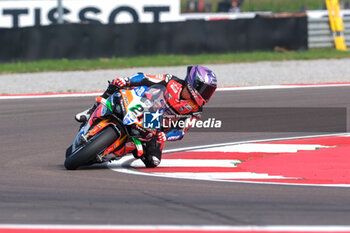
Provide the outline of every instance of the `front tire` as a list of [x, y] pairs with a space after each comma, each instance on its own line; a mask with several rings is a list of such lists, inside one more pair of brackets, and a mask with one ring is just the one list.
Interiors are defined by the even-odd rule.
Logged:
[[76, 170], [79, 166], [88, 165], [92, 164], [96, 159], [96, 156], [102, 152], [110, 146], [114, 142], [120, 137], [116, 130], [109, 126], [94, 136], [86, 143], [73, 152], [70, 156], [67, 157], [64, 163], [65, 168], [69, 170]]
[[66, 150], [65, 158], [68, 158], [72, 153], [72, 149], [73, 145], [69, 146]]

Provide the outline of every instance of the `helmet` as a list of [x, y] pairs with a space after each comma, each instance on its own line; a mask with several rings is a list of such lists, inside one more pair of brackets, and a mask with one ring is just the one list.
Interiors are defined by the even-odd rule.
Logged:
[[202, 66], [197, 65], [195, 66], [188, 66], [187, 69], [187, 74], [185, 79], [187, 87], [191, 95], [193, 100], [200, 106], [202, 106], [207, 103], [215, 91], [217, 87], [217, 81], [216, 76], [213, 71], [207, 68]]

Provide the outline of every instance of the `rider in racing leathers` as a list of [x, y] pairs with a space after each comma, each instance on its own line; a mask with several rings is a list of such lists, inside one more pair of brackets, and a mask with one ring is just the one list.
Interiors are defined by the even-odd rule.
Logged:
[[[148, 75], [141, 73], [136, 74], [130, 77], [122, 78], [115, 78], [101, 97], [106, 98], [115, 92], [116, 86], [121, 87], [147, 86], [151, 86], [155, 84], [160, 84], [166, 86], [165, 98], [168, 105], [175, 115], [183, 115], [190, 116], [194, 119], [199, 119], [202, 111], [202, 106], [207, 103], [216, 89], [217, 85], [217, 81], [214, 72], [207, 68], [202, 66], [187, 66], [187, 74], [185, 80], [182, 80], [172, 75], [167, 74], [157, 75]], [[173, 128], [171, 129], [163, 130], [158, 133], [156, 137], [147, 142], [144, 155], [141, 158], [147, 167], [155, 167], [159, 165], [164, 144], [166, 140], [173, 141], [182, 139], [188, 128]], [[87, 120], [98, 105], [96, 102], [93, 107], [78, 114], [74, 118], [79, 122], [83, 122]]]

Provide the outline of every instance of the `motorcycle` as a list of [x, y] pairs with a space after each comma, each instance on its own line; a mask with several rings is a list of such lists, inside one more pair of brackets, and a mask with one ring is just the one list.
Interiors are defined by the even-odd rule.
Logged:
[[160, 127], [144, 127], [144, 114], [149, 113], [157, 113], [157, 117], [169, 110], [164, 96], [166, 88], [158, 84], [149, 87], [143, 86], [127, 89], [118, 89], [108, 98], [97, 97], [96, 101], [100, 103], [87, 121], [81, 125], [80, 129], [73, 143], [66, 151], [66, 158], [64, 164], [65, 168], [69, 170], [74, 170], [81, 166], [91, 165], [97, 163], [109, 162], [120, 158], [128, 153], [132, 153], [136, 159], [142, 159], [147, 167], [156, 167], [144, 157], [144, 149], [145, 143], [155, 137]]

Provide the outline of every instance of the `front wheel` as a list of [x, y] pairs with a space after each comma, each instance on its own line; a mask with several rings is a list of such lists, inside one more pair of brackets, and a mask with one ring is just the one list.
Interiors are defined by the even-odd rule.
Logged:
[[70, 156], [67, 157], [64, 163], [65, 168], [69, 170], [76, 170], [79, 166], [88, 165], [92, 164], [96, 160], [96, 156], [102, 152], [110, 146], [114, 142], [120, 137], [116, 130], [109, 126], [94, 136], [86, 143], [73, 152]]
[[72, 153], [72, 149], [73, 145], [70, 145], [66, 150], [65, 158], [68, 158]]

